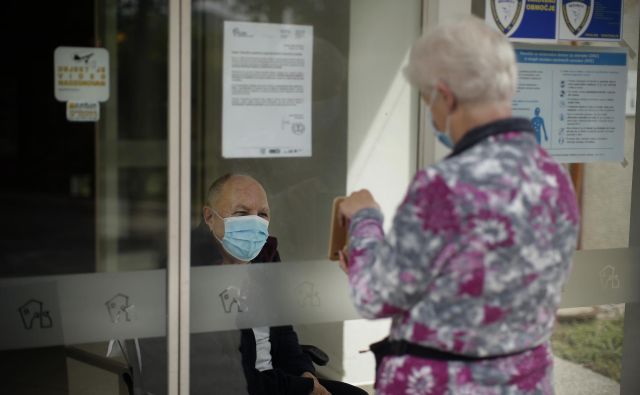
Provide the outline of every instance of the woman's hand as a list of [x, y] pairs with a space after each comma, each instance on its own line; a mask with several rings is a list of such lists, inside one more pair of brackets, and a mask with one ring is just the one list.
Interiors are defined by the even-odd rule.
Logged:
[[344, 224], [347, 224], [348, 222], [355, 213], [366, 208], [374, 208], [379, 209], [379, 206], [369, 191], [365, 189], [353, 193], [342, 201], [339, 206], [340, 216]]
[[[338, 208], [340, 221], [342, 226], [347, 227], [353, 215], [362, 209], [371, 208], [379, 209], [379, 206], [369, 191], [365, 189], [353, 193], [344, 199], [340, 203]], [[339, 252], [339, 264], [341, 269], [348, 275], [349, 258], [346, 246], [343, 250]]]
[[349, 266], [347, 247], [346, 247], [339, 251], [339, 265], [343, 272], [348, 275], [348, 264]]

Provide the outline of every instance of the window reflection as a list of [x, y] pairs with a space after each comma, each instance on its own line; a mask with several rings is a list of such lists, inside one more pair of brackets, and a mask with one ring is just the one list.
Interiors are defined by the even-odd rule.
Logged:
[[598, 393], [619, 393], [620, 387], [624, 318], [624, 304], [606, 305], [562, 309], [558, 310], [558, 317], [551, 341], [556, 360], [554, 370], [556, 391], [560, 395], [564, 393], [580, 393], [594, 390]]
[[[571, 166], [579, 169], [578, 176], [573, 178], [582, 186], [580, 195], [582, 224], [580, 249], [598, 249], [625, 248], [629, 247], [629, 233], [631, 217], [631, 206], [634, 148], [636, 115], [625, 117], [624, 154], [624, 159], [621, 163], [605, 162], [598, 162], [583, 164], [572, 164]], [[627, 57], [627, 62], [631, 70], [637, 70], [638, 58]]]
[[[3, 58], [7, 77], [0, 92], [0, 170], [3, 182], [0, 186], [0, 213], [4, 225], [0, 231], [0, 278], [11, 278], [0, 286], [1, 301], [17, 297], [15, 315], [6, 316], [2, 329], [12, 328], [12, 320], [21, 320], [17, 309], [32, 298], [45, 287], [51, 287], [50, 298], [41, 305], [28, 304], [21, 312], [36, 323], [19, 334], [40, 339], [22, 349], [0, 351], [0, 367], [3, 393], [125, 393], [128, 364], [124, 355], [106, 357], [109, 342], [75, 345], [69, 344], [88, 334], [91, 339], [100, 338], [99, 330], [108, 331], [109, 317], [105, 301], [119, 291], [85, 290], [75, 286], [63, 290], [97, 297], [96, 317], [69, 309], [48, 315], [48, 309], [79, 299], [59, 296], [69, 277], [38, 278], [30, 297], [19, 296], [21, 277], [136, 270], [163, 267], [166, 259], [166, 227], [167, 43], [167, 0], [98, 0], [38, 4], [16, 1], [3, 2], [3, 17], [16, 23], [0, 24], [2, 37], [9, 37]], [[66, 103], [57, 101], [54, 92], [54, 50], [60, 47], [105, 48], [109, 55], [110, 97], [99, 105], [100, 120], [88, 122], [72, 122], [66, 118]], [[27, 46], [20, 37], [39, 37]], [[155, 299], [159, 310], [164, 309], [165, 299]], [[103, 280], [109, 275], [97, 274], [85, 277]], [[51, 341], [51, 333], [60, 333], [60, 340]], [[103, 282], [104, 288], [121, 285]]]
[[[274, 2], [250, 1], [198, 1], [193, 4], [193, 59], [192, 66], [193, 88], [193, 145], [192, 228], [201, 222], [201, 211], [209, 184], [214, 179], [228, 172], [249, 174], [260, 180], [268, 192], [272, 213], [277, 220], [270, 225], [270, 233], [279, 236], [279, 249], [286, 260], [315, 259], [324, 258], [328, 234], [329, 216], [333, 197], [345, 193], [347, 158], [347, 74], [349, 43], [349, 2], [324, 0], [302, 2], [289, 0]], [[223, 22], [227, 20], [313, 25], [314, 30], [312, 96], [312, 157], [304, 158], [249, 159], [223, 159], [221, 155]]]

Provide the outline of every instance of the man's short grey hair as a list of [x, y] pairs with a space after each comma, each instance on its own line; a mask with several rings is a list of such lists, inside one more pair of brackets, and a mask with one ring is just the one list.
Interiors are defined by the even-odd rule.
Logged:
[[215, 205], [224, 187], [228, 180], [235, 175], [232, 173], [227, 173], [214, 180], [208, 189], [207, 193], [206, 202], [205, 204], [211, 205], [211, 206]]
[[428, 95], [436, 82], [441, 81], [450, 88], [459, 102], [482, 102], [511, 100], [515, 92], [517, 81], [517, 69], [514, 50], [509, 42], [503, 35], [487, 26], [484, 22], [475, 17], [468, 17], [460, 21], [448, 23], [438, 26], [419, 39], [412, 48], [408, 65], [405, 69], [405, 74], [410, 83], [418, 88], [423, 93]]

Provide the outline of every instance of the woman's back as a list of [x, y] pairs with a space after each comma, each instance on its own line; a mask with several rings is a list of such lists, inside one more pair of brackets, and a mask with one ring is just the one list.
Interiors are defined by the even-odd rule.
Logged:
[[[385, 357], [378, 373], [379, 393], [401, 393], [420, 385], [443, 385], [441, 393], [499, 393], [505, 390], [526, 393], [551, 393], [552, 358], [547, 342], [551, 332], [563, 285], [567, 278], [578, 233], [579, 214], [571, 182], [564, 168], [552, 160], [536, 143], [534, 134], [526, 120], [508, 119], [472, 131], [456, 147], [452, 156], [434, 166], [418, 172], [394, 218], [393, 227], [385, 238], [381, 228], [382, 218], [377, 210], [364, 209], [353, 216], [349, 274], [355, 306], [366, 317], [393, 317], [390, 338], [443, 351], [453, 356], [449, 361], [406, 355]], [[455, 355], [486, 358], [478, 360], [456, 360]]]
[[[447, 246], [432, 263], [422, 260], [414, 263], [418, 266], [431, 266], [426, 270], [437, 270], [419, 303], [406, 312], [408, 320], [404, 324], [394, 325], [392, 336], [469, 355], [480, 356], [510, 353], [531, 348], [548, 340], [563, 284], [568, 274], [577, 236], [578, 212], [569, 179], [562, 166], [552, 161], [536, 143], [534, 136], [526, 133], [505, 133], [490, 138], [416, 176], [416, 183], [425, 183], [424, 188], [418, 187], [415, 192], [424, 194], [423, 204], [429, 205], [429, 189], [442, 182], [437, 200], [448, 194], [452, 208], [446, 220], [454, 230]], [[439, 219], [430, 218], [423, 223], [427, 227]], [[416, 321], [414, 328], [408, 328], [409, 321]], [[445, 214], [441, 212], [434, 215], [441, 217]]]

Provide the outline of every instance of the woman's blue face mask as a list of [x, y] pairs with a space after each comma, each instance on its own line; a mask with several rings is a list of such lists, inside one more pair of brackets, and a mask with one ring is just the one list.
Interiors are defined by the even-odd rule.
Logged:
[[252, 215], [222, 218], [215, 210], [211, 210], [224, 221], [224, 235], [222, 240], [218, 239], [221, 243], [224, 249], [233, 257], [241, 261], [248, 262], [255, 258], [259, 253], [265, 244], [268, 237], [268, 227], [269, 221], [256, 215]]
[[451, 138], [449, 130], [449, 116], [447, 116], [445, 123], [445, 130], [439, 130], [436, 125], [433, 119], [433, 114], [431, 108], [435, 99], [437, 95], [437, 89], [433, 88], [430, 98], [429, 104], [429, 108], [428, 117], [435, 134], [438, 140], [449, 149], [452, 149], [454, 145], [453, 141]]

